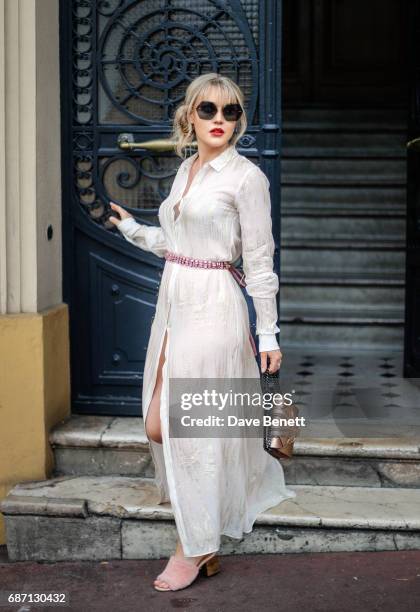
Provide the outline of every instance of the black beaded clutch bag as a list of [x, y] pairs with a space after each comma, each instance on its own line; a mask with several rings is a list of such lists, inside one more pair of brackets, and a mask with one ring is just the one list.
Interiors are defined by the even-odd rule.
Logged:
[[295, 404], [282, 402], [281, 398], [279, 370], [274, 373], [264, 372], [260, 374], [262, 392], [265, 400], [276, 393], [275, 401], [271, 401], [271, 407], [264, 409], [264, 414], [271, 416], [270, 425], [264, 425], [264, 431], [263, 438], [264, 450], [277, 459], [289, 459], [293, 454], [293, 449], [295, 440], [298, 435], [298, 428], [295, 423], [295, 419], [298, 415], [298, 409]]

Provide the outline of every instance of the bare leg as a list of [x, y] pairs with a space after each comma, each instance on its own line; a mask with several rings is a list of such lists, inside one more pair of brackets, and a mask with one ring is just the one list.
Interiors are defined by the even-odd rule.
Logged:
[[160, 420], [160, 406], [161, 392], [163, 380], [162, 375], [162, 369], [165, 359], [165, 350], [167, 339], [167, 333], [166, 331], [162, 347], [157, 372], [155, 386], [147, 414], [145, 426], [145, 431], [147, 436], [154, 441], [158, 443], [162, 443], [161, 427]]
[[[167, 340], [167, 333], [166, 331], [162, 347], [157, 372], [155, 386], [147, 414], [145, 426], [146, 435], [154, 441], [162, 444], [161, 426], [160, 421], [160, 402], [162, 385], [163, 381], [162, 374], [162, 369], [165, 359], [165, 348]], [[175, 553], [175, 556], [185, 558], [182, 545], [178, 537]], [[153, 582], [156, 586], [160, 586], [164, 588], [168, 588], [167, 582], [157, 579]], [[188, 557], [186, 558], [198, 564], [201, 559], [206, 555], [194, 557]]]

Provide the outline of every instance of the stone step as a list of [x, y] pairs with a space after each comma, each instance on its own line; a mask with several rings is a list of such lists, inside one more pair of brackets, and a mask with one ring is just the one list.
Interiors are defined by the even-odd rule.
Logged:
[[50, 431], [49, 440], [54, 452], [55, 462], [54, 475], [117, 475], [154, 477], [154, 468], [149, 449], [149, 444], [145, 433], [143, 419], [138, 417], [126, 417], [83, 415], [72, 414], [70, 418], [60, 423]]
[[[392, 488], [397, 487], [420, 489], [420, 426], [384, 424], [383, 419], [377, 431], [388, 432], [388, 436], [375, 438], [361, 437], [323, 438], [324, 431], [334, 427], [311, 423], [311, 430], [314, 434], [318, 428], [320, 437], [298, 439], [295, 444], [296, 451], [292, 459], [283, 463], [286, 482], [292, 486], [296, 484], [300, 485], [376, 487]], [[392, 437], [392, 427], [401, 434], [405, 429], [406, 437]], [[365, 432], [369, 431], [365, 424], [361, 424], [360, 429]], [[374, 432], [375, 426], [372, 422], [370, 430]]]
[[286, 248], [284, 244], [280, 250], [280, 261], [283, 269], [287, 269], [290, 274], [296, 273], [317, 274], [322, 270], [328, 270], [330, 277], [335, 275], [339, 277], [344, 274], [357, 274], [366, 273], [380, 275], [401, 274], [405, 269], [405, 253], [400, 244], [398, 248], [384, 248], [375, 250], [372, 243], [369, 248], [351, 243], [343, 244], [330, 241], [326, 245], [316, 240], [314, 244], [304, 244], [300, 241], [291, 240]]
[[298, 303], [294, 304], [287, 303], [282, 306], [280, 310], [280, 323], [314, 323], [326, 325], [326, 326], [339, 324], [344, 325], [350, 324], [367, 325], [404, 325], [404, 309], [399, 306], [394, 308], [382, 305], [378, 308], [373, 306], [367, 311], [360, 309], [358, 304], [354, 305], [350, 304], [343, 307], [333, 308], [331, 304], [322, 305], [321, 307], [314, 305], [310, 306], [300, 307]]
[[314, 215], [306, 216], [299, 213], [282, 216], [281, 227], [281, 240], [287, 243], [292, 240], [312, 243], [316, 240], [321, 241], [340, 241], [358, 243], [362, 241], [375, 244], [380, 243], [405, 243], [406, 227], [406, 219], [390, 217], [350, 217], [325, 215], [321, 217]]
[[405, 285], [405, 276], [404, 272], [399, 273], [395, 272], [380, 272], [382, 273], [374, 272], [370, 273], [365, 271], [357, 272], [353, 272], [344, 270], [339, 274], [335, 273], [331, 274], [330, 269], [321, 269], [308, 275], [304, 271], [292, 270], [284, 266], [281, 271], [280, 280], [283, 287], [291, 285], [308, 287], [312, 285], [351, 287], [364, 287], [368, 289], [372, 287], [377, 288], [403, 288]]
[[389, 186], [380, 186], [376, 187], [363, 185], [356, 186], [336, 185], [309, 186], [301, 185], [283, 185], [281, 189], [281, 208], [282, 214], [292, 210], [313, 210], [320, 215], [323, 210], [325, 215], [332, 213], [338, 215], [342, 211], [347, 211], [353, 215], [362, 215], [370, 213], [383, 215], [400, 214], [406, 214], [406, 186], [395, 187]]
[[[293, 460], [284, 464], [287, 483], [357, 486], [420, 487], [420, 438], [413, 438], [413, 426], [405, 428], [381, 424], [382, 437], [348, 438], [337, 437], [336, 427], [321, 424], [316, 431], [312, 423], [311, 430], [316, 437], [301, 436], [296, 440]], [[54, 449], [55, 461], [54, 476], [119, 476], [154, 477], [154, 468], [149, 452], [149, 447], [142, 418], [105, 417], [73, 415], [69, 420], [57, 426], [50, 434], [50, 441]], [[397, 430], [399, 437], [394, 437]]]
[[283, 204], [281, 210], [281, 218], [284, 219], [290, 216], [309, 217], [315, 217], [321, 222], [326, 218], [337, 218], [342, 217], [354, 219], [359, 218], [363, 218], [406, 219], [406, 205], [383, 203], [383, 207], [362, 204], [358, 206], [357, 202], [354, 207], [339, 206], [334, 204], [328, 205], [320, 203], [309, 203], [293, 202], [290, 204]]
[[284, 322], [280, 319], [281, 339], [281, 346], [285, 348], [306, 350], [322, 348], [326, 351], [335, 350], [349, 351], [366, 350], [382, 350], [391, 353], [396, 350], [402, 350], [404, 343], [404, 323], [393, 324], [351, 323], [343, 321], [339, 323], [330, 322], [326, 323], [313, 321], [304, 323], [298, 320], [294, 323]]
[[[158, 495], [152, 480], [132, 477], [94, 476], [67, 477], [28, 482], [14, 486], [0, 506], [5, 518], [9, 558], [13, 561], [35, 560], [40, 561], [129, 559], [170, 557], [175, 547], [176, 532], [171, 503], [158, 504]], [[395, 488], [295, 485], [296, 498], [288, 499], [258, 515], [250, 534], [245, 534], [242, 539], [234, 539], [222, 535], [219, 555], [229, 554], [295, 552], [395, 550], [420, 549], [420, 489]]]
[[347, 132], [318, 130], [314, 129], [305, 131], [283, 129], [281, 154], [283, 158], [335, 157], [346, 158], [358, 157], [371, 158], [406, 158], [406, 131], [399, 132], [385, 133], [381, 131], [371, 132], [368, 137], [365, 132]]
[[346, 160], [338, 159], [311, 158], [306, 160], [296, 159], [282, 159], [281, 166], [281, 185], [339, 185], [384, 186], [388, 185], [397, 186], [404, 186], [406, 182], [406, 165], [405, 160], [394, 159], [372, 160], [363, 158]]
[[400, 316], [404, 317], [405, 291], [402, 283], [398, 286], [375, 286], [361, 285], [355, 286], [348, 284], [324, 284], [320, 281], [304, 282], [286, 282], [284, 275], [280, 283], [280, 293], [282, 305], [291, 311], [295, 309], [321, 308], [327, 305], [339, 309], [343, 309], [350, 304], [357, 304], [359, 309], [363, 309], [364, 312], [375, 311], [383, 305], [395, 308]]
[[304, 272], [285, 269], [280, 273], [280, 292], [281, 308], [298, 309], [314, 307], [318, 309], [330, 305], [336, 309], [342, 309], [351, 304], [357, 304], [367, 312], [375, 310], [382, 305], [399, 310], [400, 316], [404, 316], [405, 296], [405, 281], [404, 274], [352, 273], [343, 273], [331, 274], [329, 270], [319, 270], [310, 275]]
[[285, 303], [280, 308], [280, 325], [282, 346], [298, 349], [318, 348], [322, 346], [325, 350], [340, 349], [348, 351], [381, 349], [389, 351], [400, 350], [404, 344], [404, 314], [403, 309], [382, 311], [372, 309], [366, 312], [358, 310], [345, 309], [328, 310], [321, 305], [317, 308], [311, 308], [296, 304]]
[[383, 236], [379, 235], [370, 237], [354, 235], [354, 236], [342, 234], [337, 236], [322, 236], [318, 235], [311, 238], [306, 235], [296, 235], [291, 237], [286, 234], [282, 238], [282, 244], [284, 248], [295, 249], [317, 249], [317, 251], [331, 249], [349, 251], [347, 250], [382, 251], [405, 251], [406, 242], [402, 237], [394, 236]]
[[366, 131], [369, 135], [373, 132], [391, 133], [395, 132], [400, 133], [406, 131], [408, 118], [406, 109], [356, 109], [332, 108], [320, 109], [298, 108], [284, 109], [282, 120], [282, 130], [287, 131], [293, 130], [303, 132], [323, 130], [325, 132], [355, 132]]

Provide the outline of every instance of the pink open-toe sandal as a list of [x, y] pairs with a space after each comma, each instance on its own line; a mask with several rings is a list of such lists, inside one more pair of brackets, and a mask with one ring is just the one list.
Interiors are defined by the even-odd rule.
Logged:
[[179, 557], [171, 556], [164, 571], [157, 576], [157, 579], [164, 581], [168, 584], [169, 588], [166, 588], [154, 585], [154, 588], [159, 591], [171, 591], [183, 589], [190, 585], [197, 577], [199, 572], [208, 577], [220, 572], [220, 564], [215, 552], [203, 558], [197, 566], [193, 562]]

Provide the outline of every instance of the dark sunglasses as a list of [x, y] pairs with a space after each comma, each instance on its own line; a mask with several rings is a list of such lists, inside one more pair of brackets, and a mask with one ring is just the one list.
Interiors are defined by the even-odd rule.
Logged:
[[[217, 106], [213, 102], [209, 101], [202, 101], [196, 108], [197, 113], [200, 118], [206, 120], [211, 120], [217, 113]], [[243, 110], [240, 104], [231, 103], [226, 105], [222, 108], [222, 113], [226, 121], [236, 121], [242, 116]]]

